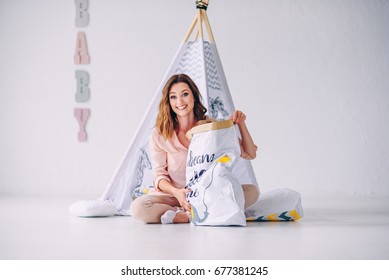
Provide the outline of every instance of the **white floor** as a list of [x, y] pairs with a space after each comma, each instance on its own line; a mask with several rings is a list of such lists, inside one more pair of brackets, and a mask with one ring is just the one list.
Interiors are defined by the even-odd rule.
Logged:
[[304, 216], [301, 220], [294, 222], [272, 222], [250, 223], [245, 227], [196, 227], [189, 225], [147, 225], [137, 221], [131, 217], [85, 218], [72, 217], [68, 213], [68, 206], [79, 199], [33, 197], [0, 195], [0, 260], [29, 259], [57, 260], [68, 259], [163, 259], [167, 260], [174, 259], [266, 259], [270, 260], [289, 259], [329, 259], [333, 260], [346, 259], [389, 259], [389, 198], [303, 198]]

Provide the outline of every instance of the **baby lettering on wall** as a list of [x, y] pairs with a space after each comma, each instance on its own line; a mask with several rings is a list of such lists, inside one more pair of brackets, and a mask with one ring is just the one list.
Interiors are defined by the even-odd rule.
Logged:
[[[83, 70], [75, 70], [76, 88], [75, 101], [79, 103], [89, 101], [90, 97], [89, 80], [89, 75], [87, 71]], [[85, 32], [78, 31], [76, 39], [76, 46], [74, 56], [74, 63], [77, 65], [90, 63], [90, 57], [88, 51], [87, 45], [86, 36]], [[79, 124], [78, 141], [85, 142], [87, 139], [86, 124], [90, 116], [90, 108], [75, 108], [73, 113]], [[87, 0], [74, 0], [76, 11], [75, 23], [76, 27], [84, 27], [88, 25], [89, 21], [89, 11], [88, 13], [89, 1]]]

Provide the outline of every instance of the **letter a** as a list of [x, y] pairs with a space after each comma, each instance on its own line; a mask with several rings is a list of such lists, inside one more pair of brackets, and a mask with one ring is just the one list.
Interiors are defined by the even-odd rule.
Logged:
[[89, 64], [90, 60], [90, 59], [87, 48], [86, 40], [86, 36], [84, 32], [78, 32], [77, 37], [76, 44], [76, 48], [74, 58], [74, 63], [77, 64]]

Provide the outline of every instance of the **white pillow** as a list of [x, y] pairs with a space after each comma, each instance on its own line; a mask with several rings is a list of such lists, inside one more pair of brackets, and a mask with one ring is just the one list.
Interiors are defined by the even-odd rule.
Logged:
[[300, 219], [303, 215], [303, 210], [301, 202], [301, 197], [300, 193], [290, 189], [286, 188], [281, 188], [273, 190], [267, 192], [261, 193], [257, 202], [250, 206], [245, 210], [246, 217], [248, 221], [292, 221]]
[[117, 213], [117, 209], [113, 206], [109, 200], [101, 201], [103, 200], [83, 200], [72, 204], [69, 208], [69, 211], [71, 215], [82, 217], [101, 217], [112, 216], [116, 214]]

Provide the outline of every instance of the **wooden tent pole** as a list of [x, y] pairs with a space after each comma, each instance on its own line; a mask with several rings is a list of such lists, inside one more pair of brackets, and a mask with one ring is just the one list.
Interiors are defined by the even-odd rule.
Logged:
[[206, 12], [206, 9], [208, 5], [209, 1], [210, 0], [198, 0], [196, 2], [198, 9], [197, 16], [196, 14], [195, 18], [192, 23], [184, 38], [184, 42], [188, 42], [189, 39], [193, 32], [195, 26], [198, 25], [197, 31], [196, 32], [195, 39], [196, 41], [199, 37], [203, 39], [204, 39], [203, 26], [203, 21], [204, 21], [211, 43], [215, 42], [213, 34], [210, 25]]
[[201, 10], [201, 12], [202, 12], [205, 23], [208, 33], [211, 43], [215, 43], [214, 37], [212, 32], [210, 24], [205, 10]]
[[204, 39], [203, 33], [202, 20], [203, 20], [202, 17], [201, 9], [198, 9], [198, 15], [197, 13], [198, 19], [198, 27], [200, 38]]
[[184, 38], [184, 42], [186, 42], [189, 40], [191, 33], [192, 35], [193, 30], [197, 23], [198, 19], [198, 15], [196, 15], [191, 25], [186, 34]]
[[196, 34], [194, 38], [194, 41], [197, 41], [199, 37], [199, 29], [197, 29]]

